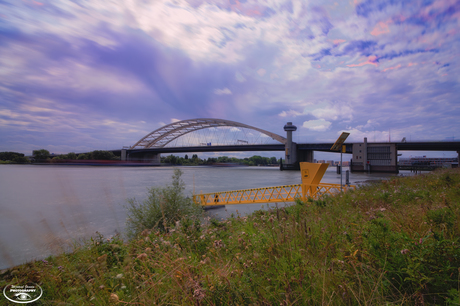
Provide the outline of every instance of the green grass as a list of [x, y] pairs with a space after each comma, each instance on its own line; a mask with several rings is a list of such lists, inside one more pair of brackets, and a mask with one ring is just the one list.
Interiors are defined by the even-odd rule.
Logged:
[[0, 276], [0, 286], [28, 281], [37, 282], [45, 292], [37, 305], [331, 305], [459, 305], [460, 233], [460, 172], [456, 170], [442, 170], [430, 174], [388, 180], [333, 197], [327, 197], [317, 201], [297, 202], [291, 206], [259, 211], [247, 217], [238, 216], [222, 221], [207, 219], [201, 223], [185, 217], [172, 227], [143, 232], [134, 239], [126, 242], [117, 237], [109, 241], [99, 237], [77, 247], [74, 252], [33, 262], [10, 269]]

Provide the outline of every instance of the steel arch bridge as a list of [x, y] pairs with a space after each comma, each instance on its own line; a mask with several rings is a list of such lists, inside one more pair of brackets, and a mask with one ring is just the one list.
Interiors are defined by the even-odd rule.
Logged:
[[268, 136], [277, 141], [283, 144], [286, 144], [287, 140], [286, 138], [268, 131], [238, 122], [228, 120], [207, 118], [200, 119], [192, 119], [175, 122], [164, 126], [150, 133], [141, 139], [129, 149], [162, 148], [174, 140], [186, 134], [196, 131], [208, 128], [223, 127], [236, 127], [245, 128], [257, 131]]

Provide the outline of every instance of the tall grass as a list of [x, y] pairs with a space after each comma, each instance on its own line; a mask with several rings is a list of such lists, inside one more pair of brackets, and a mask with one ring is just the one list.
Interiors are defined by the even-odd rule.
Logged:
[[133, 238], [139, 234], [144, 230], [149, 230], [153, 228], [159, 229], [162, 231], [166, 231], [182, 218], [186, 216], [189, 219], [198, 219], [201, 215], [202, 211], [201, 207], [193, 203], [191, 198], [184, 195], [185, 185], [181, 178], [182, 172], [180, 169], [175, 169], [172, 178], [172, 183], [164, 187], [153, 187], [149, 189], [147, 199], [140, 203], [134, 198], [128, 200], [127, 211], [128, 209], [127, 232], [128, 237]]
[[406, 305], [459, 305], [460, 233], [459, 222], [460, 210], [460, 174], [458, 170], [442, 170], [432, 174], [406, 178], [397, 178], [317, 201], [297, 202], [290, 206], [258, 211], [247, 217], [238, 216], [222, 221], [207, 219], [201, 223], [185, 217], [166, 230], [159, 228], [141, 234], [127, 243], [118, 238], [108, 241], [99, 236], [71, 253], [38, 261], [7, 270], [2, 276], [0, 286], [28, 280], [38, 282], [45, 292], [41, 300], [42, 305], [126, 305]]

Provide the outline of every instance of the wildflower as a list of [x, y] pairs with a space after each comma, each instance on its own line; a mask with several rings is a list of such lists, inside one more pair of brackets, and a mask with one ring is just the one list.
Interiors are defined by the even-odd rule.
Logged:
[[63, 266], [59, 266], [58, 269], [62, 271], [64, 269]]
[[403, 249], [402, 251], [401, 249], [401, 254], [405, 255], [405, 254], [409, 253], [409, 250], [407, 249]]
[[202, 265], [210, 263], [210, 261], [209, 257], [204, 258], [206, 259], [200, 261], [200, 264], [204, 264]]
[[97, 261], [102, 262], [106, 261], [108, 255], [106, 254], [102, 255], [97, 258]]
[[113, 293], [111, 293], [110, 296], [109, 301], [113, 303], [115, 303], [119, 302], [119, 298], [117, 294]]
[[142, 253], [138, 255], [137, 258], [137, 259], [144, 260], [147, 258], [147, 254], [146, 253]]
[[117, 274], [115, 278], [117, 279], [121, 279], [123, 276], [123, 274], [121, 273], [119, 274]]
[[202, 289], [200, 288], [199, 288], [195, 290], [193, 296], [195, 298], [198, 300], [202, 300], [205, 296], [205, 295]]

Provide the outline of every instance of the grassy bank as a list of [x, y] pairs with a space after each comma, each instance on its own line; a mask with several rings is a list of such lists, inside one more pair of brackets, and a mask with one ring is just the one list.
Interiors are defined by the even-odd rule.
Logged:
[[183, 219], [165, 232], [147, 230], [135, 239], [125, 242], [119, 239], [107, 240], [100, 237], [80, 246], [72, 253], [30, 263], [5, 271], [0, 277], [0, 288], [12, 283], [37, 282], [45, 291], [36, 305], [283, 305], [459, 305], [460, 233], [460, 171], [443, 170], [425, 175], [393, 179], [358, 189], [339, 196], [325, 198], [319, 201], [298, 202], [291, 206], [257, 212], [247, 217], [235, 216], [224, 221], [207, 220], [203, 223]]

